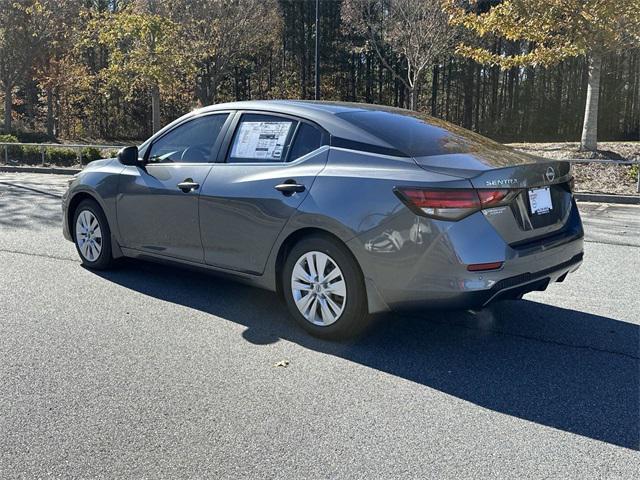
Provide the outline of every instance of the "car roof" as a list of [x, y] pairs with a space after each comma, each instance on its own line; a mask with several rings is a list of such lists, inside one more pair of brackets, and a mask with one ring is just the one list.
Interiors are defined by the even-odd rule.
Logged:
[[337, 114], [361, 111], [391, 111], [402, 114], [405, 110], [375, 105], [346, 102], [317, 101], [305, 100], [259, 100], [255, 101], [243, 101], [223, 103], [204, 107], [191, 113], [195, 115], [226, 110], [243, 110], [268, 112], [293, 115], [313, 122], [324, 128], [330, 135], [354, 142], [371, 146], [379, 147], [380, 151], [401, 156], [405, 156], [392, 145], [342, 118]]
[[246, 110], [267, 110], [281, 112], [298, 112], [302, 114], [314, 116], [323, 116], [352, 111], [376, 109], [376, 105], [354, 103], [350, 102], [319, 101], [307, 100], [255, 100], [253, 101], [244, 101], [230, 102], [208, 106], [201, 108], [201, 112], [225, 109]]
[[[331, 146], [335, 147], [401, 157], [411, 157], [449, 153], [453, 150], [468, 151], [470, 143], [480, 146], [490, 140], [439, 119], [409, 110], [387, 106], [359, 103], [327, 101], [295, 100], [256, 100], [224, 103], [203, 107], [187, 114], [166, 126], [145, 142], [140, 148], [145, 148], [154, 140], [179, 124], [193, 117], [210, 113], [228, 111], [241, 111], [291, 115], [317, 124], [331, 135]], [[415, 131], [415, 118], [426, 128], [420, 127], [420, 131]], [[403, 122], [398, 116], [414, 120], [414, 122]], [[359, 113], [368, 118], [358, 120]], [[447, 150], [442, 146], [443, 142], [447, 145]], [[445, 132], [452, 134], [445, 137]]]

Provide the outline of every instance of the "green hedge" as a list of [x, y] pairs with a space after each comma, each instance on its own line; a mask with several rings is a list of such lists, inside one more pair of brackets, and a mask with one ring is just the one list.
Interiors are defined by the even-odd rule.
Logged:
[[[23, 146], [9, 147], [9, 159], [24, 165], [32, 165], [37, 166], [43, 163], [41, 147], [28, 145], [29, 146]], [[58, 147], [47, 147], [45, 150], [45, 156], [44, 160], [45, 164], [51, 164], [59, 166], [72, 166], [78, 164], [78, 158], [76, 150], [70, 148]]]
[[[8, 158], [14, 160], [19, 159], [22, 150], [20, 146], [9, 146], [7, 148]], [[18, 139], [15, 135], [5, 134], [0, 136], [0, 143], [17, 143]], [[5, 159], [5, 153], [4, 146], [0, 150], [0, 156], [1, 154], [0, 162], [4, 163]]]
[[[45, 164], [49, 164], [59, 166], [71, 166], [79, 164], [79, 155], [81, 150], [82, 156], [83, 164], [87, 164], [91, 162], [105, 157], [100, 149], [93, 147], [85, 147], [80, 150], [67, 147], [60, 145], [60, 147], [45, 147]], [[9, 160], [26, 165], [42, 165], [42, 154], [41, 147], [37, 146], [9, 146], [7, 151]], [[14, 135], [0, 135], [0, 143], [18, 143], [18, 138]], [[0, 146], [0, 162], [4, 163], [4, 148]], [[116, 153], [110, 151], [106, 154], [115, 156]]]
[[81, 150], [82, 152], [83, 161], [87, 163], [103, 158], [100, 149], [93, 147], [86, 147]]
[[[23, 146], [19, 155], [16, 159], [17, 160], [24, 164], [31, 165], [42, 165], [42, 160], [41, 151], [39, 147], [35, 146]], [[46, 161], [46, 154], [45, 159]]]
[[70, 166], [74, 165], [78, 163], [78, 157], [76, 149], [67, 148], [63, 148], [51, 147], [46, 150], [46, 161], [51, 164], [59, 166]]

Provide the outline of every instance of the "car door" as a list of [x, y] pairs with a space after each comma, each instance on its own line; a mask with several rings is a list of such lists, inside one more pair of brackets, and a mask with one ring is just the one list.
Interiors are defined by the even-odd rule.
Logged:
[[227, 269], [256, 274], [262, 273], [273, 244], [289, 218], [295, 211], [308, 193], [315, 178], [325, 165], [328, 157], [328, 134], [314, 124], [288, 116], [266, 113], [244, 112], [236, 118], [234, 127], [228, 132], [224, 160], [214, 166], [205, 183], [200, 196], [200, 211], [201, 233], [206, 263]]
[[198, 197], [207, 176], [217, 156], [230, 112], [203, 115], [189, 119], [173, 128], [152, 142], [145, 152], [145, 167], [127, 166], [121, 175], [117, 203], [117, 218], [122, 246], [148, 253], [203, 263], [204, 257], [200, 234], [198, 211]]

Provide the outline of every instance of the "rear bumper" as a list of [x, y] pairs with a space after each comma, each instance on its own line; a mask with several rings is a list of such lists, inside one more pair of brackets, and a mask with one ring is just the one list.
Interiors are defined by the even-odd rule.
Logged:
[[[583, 231], [578, 211], [575, 205], [564, 228], [554, 234], [528, 243], [514, 246], [507, 244], [480, 212], [458, 222], [441, 222], [414, 216], [410, 219], [399, 217], [382, 228], [357, 237], [348, 243], [362, 268], [366, 281], [370, 313], [385, 310], [448, 309], [481, 308], [495, 301], [546, 288], [551, 283], [564, 280], [566, 275], [578, 269], [583, 259]], [[488, 271], [467, 271], [467, 265], [503, 261], [501, 269]]]
[[487, 290], [463, 291], [444, 297], [427, 301], [419, 299], [411, 301], [399, 302], [392, 305], [391, 310], [440, 309], [480, 309], [496, 301], [515, 298], [520, 295], [535, 291], [544, 291], [551, 283], [564, 281], [567, 275], [576, 271], [582, 263], [583, 254], [580, 253], [568, 261], [538, 272], [528, 273], [506, 278], [497, 282], [494, 286]]

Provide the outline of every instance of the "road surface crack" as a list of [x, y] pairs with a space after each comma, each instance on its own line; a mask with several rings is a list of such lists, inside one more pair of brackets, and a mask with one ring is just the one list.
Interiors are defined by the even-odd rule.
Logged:
[[30, 256], [45, 258], [56, 260], [69, 261], [73, 262], [77, 262], [77, 260], [73, 258], [69, 257], [64, 257], [47, 254], [28, 252], [15, 250], [5, 249], [0, 249], [0, 253], [6, 253], [23, 255]]
[[[585, 350], [589, 350], [595, 352], [615, 355], [620, 356], [634, 360], [640, 360], [640, 356], [636, 356], [632, 354], [613, 350], [609, 350], [587, 345], [574, 344], [550, 339], [536, 337], [522, 334], [512, 333], [501, 330], [497, 330], [489, 328], [478, 328], [458, 323], [448, 322], [446, 324], [450, 326], [477, 332], [487, 332], [498, 335], [543, 343], [562, 347], [566, 347]], [[440, 322], [426, 319], [427, 322], [436, 323], [440, 325], [445, 324], [445, 322]], [[426, 320], [420, 317], [408, 316], [412, 318], [419, 318], [422, 320]]]
[[498, 330], [488, 329], [482, 329], [483, 333], [485, 331], [501, 335], [530, 340], [553, 345], [565, 347], [569, 347], [579, 349], [584, 349], [600, 353], [605, 353], [622, 356], [634, 360], [640, 360], [640, 356], [635, 356], [628, 353], [603, 349], [588, 345], [583, 345], [567, 343], [555, 340], [534, 337], [521, 334], [510, 333]]
[[34, 188], [16, 184], [8, 182], [0, 181], [0, 185], [5, 185], [11, 187], [19, 188], [27, 190], [44, 195], [46, 195], [54, 198], [61, 199], [62, 195], [44, 191]]

